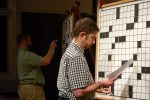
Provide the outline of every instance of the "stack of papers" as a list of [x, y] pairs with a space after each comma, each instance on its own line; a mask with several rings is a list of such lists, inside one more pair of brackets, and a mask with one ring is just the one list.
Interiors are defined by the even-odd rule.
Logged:
[[112, 80], [117, 79], [118, 76], [128, 67], [132, 64], [134, 60], [132, 59], [129, 60], [124, 64], [123, 65], [113, 72], [105, 76], [109, 79]]

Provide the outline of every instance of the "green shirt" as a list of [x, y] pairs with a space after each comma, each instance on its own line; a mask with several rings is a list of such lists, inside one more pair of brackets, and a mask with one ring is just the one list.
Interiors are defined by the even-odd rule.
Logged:
[[45, 80], [42, 72], [40, 68], [40, 62], [42, 58], [42, 57], [32, 52], [27, 49], [20, 49], [19, 47], [17, 57], [17, 72], [19, 80], [19, 83], [22, 84], [34, 83], [38, 83], [43, 85], [45, 84]]

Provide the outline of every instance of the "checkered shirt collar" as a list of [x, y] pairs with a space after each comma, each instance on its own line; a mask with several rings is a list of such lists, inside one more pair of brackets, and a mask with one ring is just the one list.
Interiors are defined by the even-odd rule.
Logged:
[[78, 44], [71, 42], [70, 45], [74, 47], [74, 49], [78, 51], [80, 53], [84, 55], [84, 51], [85, 49], [80, 47]]

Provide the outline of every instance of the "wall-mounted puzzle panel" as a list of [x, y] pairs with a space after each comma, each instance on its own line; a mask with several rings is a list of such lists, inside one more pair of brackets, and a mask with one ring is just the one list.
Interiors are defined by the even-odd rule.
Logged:
[[98, 25], [100, 29], [100, 32], [98, 33], [96, 50], [97, 54], [96, 61], [96, 72], [95, 76], [96, 81], [99, 81], [105, 78], [106, 75], [112, 72], [124, 64], [127, 60], [132, 59], [134, 60], [133, 64], [132, 64], [127, 68], [124, 71], [115, 82], [113, 86], [111, 88], [113, 96], [110, 96], [110, 94], [100, 94], [96, 93], [95, 97], [98, 98], [104, 98], [122, 100], [150, 100], [150, 0], [138, 0], [134, 1], [126, 2], [110, 6], [106, 6], [98, 9]]
[[62, 44], [63, 42], [62, 47], [62, 52], [64, 52], [68, 45], [71, 41], [71, 33], [73, 30], [73, 15], [70, 15], [64, 20], [63, 25], [63, 33], [62, 37], [63, 35], [62, 40]]

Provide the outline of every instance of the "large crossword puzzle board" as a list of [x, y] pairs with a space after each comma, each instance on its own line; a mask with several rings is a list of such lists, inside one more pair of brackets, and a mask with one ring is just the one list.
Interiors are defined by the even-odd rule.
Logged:
[[67, 16], [68, 17], [64, 20], [63, 25], [63, 30], [62, 43], [62, 54], [64, 52], [68, 45], [71, 41], [71, 33], [73, 30], [73, 15], [69, 14], [71, 15]]
[[126, 2], [110, 6], [106, 6], [101, 8], [98, 8], [98, 25], [100, 29], [100, 31], [98, 34], [96, 50], [97, 57], [96, 58], [96, 68], [95, 81], [99, 81], [105, 78], [106, 75], [112, 72], [118, 68], [126, 62], [127, 60], [132, 59], [134, 60], [133, 64], [132, 64], [127, 68], [124, 71], [115, 82], [113, 86], [111, 88], [113, 96], [111, 96], [104, 94], [100, 94], [96, 93], [95, 97], [98, 98], [104, 98], [122, 100], [150, 100], [150, 0], [138, 0], [134, 1]]

